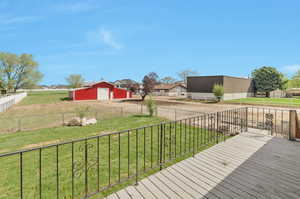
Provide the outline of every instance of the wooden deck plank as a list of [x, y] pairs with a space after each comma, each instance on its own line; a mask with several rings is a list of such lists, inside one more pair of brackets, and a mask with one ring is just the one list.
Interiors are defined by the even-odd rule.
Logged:
[[[208, 177], [204, 174], [202, 172], [198, 173], [200, 171], [195, 171], [192, 173], [184, 169], [185, 168], [178, 164], [177, 165], [178, 167], [176, 168], [178, 172], [183, 173], [181, 174], [186, 175], [188, 176], [197, 182], [200, 180], [206, 183], [210, 186], [212, 186], [208, 189], [210, 190], [215, 187], [218, 183], [213, 180], [211, 179], [213, 178]], [[227, 192], [226, 187], [222, 186], [223, 187], [219, 187], [216, 192], [217, 196], [223, 198], [233, 198], [239, 196], [239, 195], [234, 192], [229, 194], [225, 192]]]
[[199, 173], [206, 175], [209, 179], [213, 180], [216, 184], [220, 188], [222, 187], [222, 191], [227, 195], [231, 196], [232, 197], [237, 197], [239, 194], [240, 190], [246, 193], [248, 196], [256, 198], [265, 198], [260, 194], [255, 192], [249, 191], [248, 190], [248, 186], [240, 183], [236, 183], [228, 180], [226, 179], [227, 175], [223, 176], [216, 173], [216, 170], [212, 171], [208, 169], [206, 169], [202, 164], [200, 168], [199, 166], [195, 164], [195, 161], [184, 161], [183, 163], [183, 167], [181, 167], [191, 171], [192, 172], [196, 175]]
[[[247, 164], [247, 168], [242, 169], [244, 168], [240, 164], [240, 163], [231, 162], [230, 165], [236, 164], [240, 166], [239, 167], [235, 172], [237, 172], [237, 170], [244, 170], [241, 172], [247, 173], [253, 175], [260, 180], [261, 183], [265, 182], [264, 187], [269, 184], [273, 184], [273, 188], [275, 186], [277, 191], [281, 191], [288, 194], [291, 198], [295, 198], [300, 197], [299, 193], [297, 193], [298, 187], [300, 187], [292, 183], [288, 183], [288, 182], [286, 178], [279, 180], [276, 177], [277, 174], [278, 176], [278, 172], [276, 172], [270, 173], [270, 170], [266, 170], [269, 172], [263, 171], [265, 172], [261, 171], [262, 169], [263, 168], [258, 168], [252, 167], [254, 168], [249, 167], [249, 164]], [[208, 153], [210, 154], [206, 157], [211, 161], [213, 159], [215, 154], [211, 153], [211, 149]], [[218, 155], [219, 155], [224, 152], [224, 151], [219, 150]], [[217, 162], [220, 158], [221, 157], [216, 157], [215, 159]], [[270, 188], [271, 187], [266, 187], [266, 189]], [[274, 176], [271, 179], [270, 176]], [[292, 193], [296, 191], [296, 194]], [[227, 157], [230, 158], [232, 157]]]
[[194, 198], [183, 190], [185, 189], [183, 189], [179, 186], [173, 182], [174, 181], [170, 179], [161, 174], [161, 172], [159, 172], [154, 176], [156, 177], [160, 180], [167, 186], [172, 190], [178, 194], [181, 198], [187, 198], [185, 199], [192, 198]]
[[[179, 173], [171, 167], [175, 166], [174, 165], [166, 169], [167, 171], [176, 178], [189, 186], [194, 190], [196, 190], [203, 196], [207, 196], [209, 194], [209, 190], [207, 189], [207, 185], [205, 183], [201, 182], [197, 184], [197, 183], [192, 180], [187, 178], [183, 175]], [[217, 193], [211, 193], [208, 198], [220, 198], [215, 194]]]
[[[255, 180], [251, 179], [251, 177], [243, 175], [242, 176], [238, 175], [234, 175], [234, 176], [231, 174], [232, 170], [227, 168], [225, 169], [218, 166], [215, 165], [217, 164], [210, 164], [204, 161], [206, 160], [202, 159], [200, 160], [202, 161], [198, 161], [196, 165], [195, 162], [197, 161], [191, 162], [189, 162], [190, 165], [196, 167], [204, 168], [209, 172], [208, 170], [210, 170], [210, 172], [220, 176], [226, 177], [225, 179], [226, 181], [234, 186], [238, 186], [240, 185], [249, 188], [251, 192], [252, 193], [256, 195], [256, 197], [261, 198], [265, 198], [264, 193], [251, 187], [255, 187], [256, 185], [256, 178]], [[272, 198], [277, 199], [275, 198], [279, 199], [280, 198], [272, 194]]]
[[163, 176], [164, 176], [170, 180], [171, 180], [176, 184], [179, 186], [188, 194], [193, 198], [196, 198], [200, 196], [198, 195], [202, 195], [197, 191], [199, 190], [195, 190], [189, 186], [185, 183], [180, 180], [172, 175], [165, 169], [160, 172]]
[[150, 181], [149, 180], [148, 178], [145, 179], [140, 182], [141, 183], [150, 190], [152, 191], [150, 192], [158, 198], [166, 199], [169, 198], [166, 194], [162, 191]]
[[134, 186], [135, 189], [142, 195], [143, 195], [144, 198], [148, 198], [151, 199], [158, 198], [146, 187], [145, 187], [143, 183], [139, 182], [138, 186]]
[[161, 190], [166, 194], [164, 195], [166, 195], [171, 198], [181, 198], [179, 194], [177, 194], [177, 192], [171, 189], [160, 180], [154, 175], [152, 175], [148, 177], [149, 181], [150, 181]]
[[134, 187], [135, 186], [128, 186], [126, 189], [127, 193], [129, 194], [132, 199], [139, 199], [143, 198], [143, 195], [140, 194]]
[[127, 189], [123, 189], [121, 190], [116, 193], [119, 198], [124, 199], [131, 199], [131, 198], [127, 191], [125, 190]]
[[199, 153], [195, 155], [195, 158], [189, 158], [173, 165], [140, 181], [137, 186], [130, 186], [107, 197], [108, 199], [125, 198], [195, 198], [230, 199], [234, 198], [283, 199], [289, 198], [293, 199], [300, 198], [300, 143], [287, 141], [286, 139], [273, 137], [268, 135], [257, 134], [249, 132], [241, 134]]
[[[279, 166], [275, 166], [271, 164], [264, 164], [264, 162], [259, 160], [258, 160], [252, 156], [250, 160], [249, 158], [247, 164], [250, 168], [251, 166], [256, 168], [258, 167], [261, 169], [259, 170], [264, 170], [267, 172], [273, 172], [278, 175], [286, 175], [285, 178], [287, 178], [286, 181], [288, 181], [288, 179], [292, 179], [292, 183], [297, 183], [297, 185], [300, 181], [300, 170], [298, 174], [298, 175], [295, 176], [295, 170], [294, 170], [291, 172], [290, 170], [286, 170], [286, 167]], [[237, 163], [235, 164], [239, 165], [242, 157], [239, 157], [241, 156], [235, 153], [237, 152], [229, 150], [231, 149], [228, 146], [226, 151], [222, 150], [218, 150], [214, 149], [209, 151], [209, 155], [228, 155], [228, 161], [229, 159], [233, 162], [231, 163]], [[212, 154], [213, 151], [216, 154]]]

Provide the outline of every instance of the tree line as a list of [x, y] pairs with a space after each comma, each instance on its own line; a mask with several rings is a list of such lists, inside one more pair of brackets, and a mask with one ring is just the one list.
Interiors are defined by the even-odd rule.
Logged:
[[[9, 92], [14, 92], [18, 89], [23, 88], [34, 88], [43, 79], [43, 74], [38, 69], [38, 62], [34, 60], [32, 54], [20, 54], [20, 55], [4, 52], [0, 52], [0, 90], [5, 90]], [[269, 66], [264, 66], [254, 70], [251, 75], [255, 85], [255, 90], [258, 92], [265, 92], [267, 97], [270, 97], [270, 92], [276, 90], [276, 89], [285, 90], [289, 88], [300, 88], [300, 69], [290, 78], [280, 72], [276, 68]], [[192, 70], [183, 70], [177, 73], [179, 79], [169, 76], [159, 78], [158, 74], [154, 72], [151, 72], [145, 75], [142, 80], [142, 87], [136, 83], [132, 83], [126, 87], [132, 91], [139, 90], [143, 100], [153, 89], [155, 85], [162, 83], [170, 84], [178, 81], [179, 80], [185, 83], [188, 76], [197, 75], [199, 72]], [[79, 74], [73, 74], [65, 78], [70, 88], [77, 88], [83, 86], [85, 79]]]

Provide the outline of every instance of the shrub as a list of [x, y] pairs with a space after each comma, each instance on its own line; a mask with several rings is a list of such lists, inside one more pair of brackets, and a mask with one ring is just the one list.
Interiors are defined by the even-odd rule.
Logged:
[[147, 101], [146, 99], [146, 104], [149, 114], [149, 115], [151, 118], [154, 114], [156, 110], [156, 105], [154, 100], [150, 97]]
[[219, 100], [220, 102], [223, 97], [224, 95], [224, 87], [222, 85], [216, 84], [213, 86], [213, 92], [219, 103]]
[[83, 107], [82, 106], [77, 108], [76, 109], [76, 114], [81, 120], [86, 117], [86, 116], [89, 112], [90, 111], [90, 107], [89, 106]]

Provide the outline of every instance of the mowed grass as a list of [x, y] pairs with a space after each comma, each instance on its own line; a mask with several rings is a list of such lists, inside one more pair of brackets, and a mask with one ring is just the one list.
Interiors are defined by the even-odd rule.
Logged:
[[[65, 144], [52, 146], [44, 149], [40, 149], [0, 158], [1, 165], [0, 170], [0, 199], [7, 199], [20, 198], [21, 193], [20, 189], [22, 181], [23, 198], [56, 198], [58, 194], [60, 198], [81, 198], [90, 193], [96, 192], [100, 189], [110, 188], [111, 185], [135, 176], [138, 171], [140, 178], [158, 170], [160, 157], [166, 166], [189, 156], [193, 153], [203, 150], [216, 143], [216, 138], [223, 140], [224, 136], [211, 130], [198, 128], [190, 125], [192, 123], [172, 123], [134, 130], [130, 130], [119, 134], [107, 135], [97, 138], [83, 140]], [[93, 135], [101, 132], [134, 128], [140, 126], [147, 124], [151, 124], [162, 121], [160, 118], [140, 116], [132, 116], [125, 118], [120, 118], [113, 121], [107, 121], [107, 124], [102, 123], [97, 127], [86, 127], [80, 128], [72, 127], [68, 130], [58, 128], [45, 130], [37, 133], [33, 132], [20, 133], [19, 136], [13, 135], [0, 136], [0, 141], [11, 150], [22, 148], [30, 143], [44, 142], [58, 139], [65, 140]], [[100, 198], [118, 189], [122, 188], [122, 186], [118, 186], [96, 195], [94, 198]], [[163, 151], [159, 150], [159, 146], [163, 146]], [[125, 185], [134, 181], [129, 180]], [[19, 168], [22, 163], [22, 170]], [[30, 142], [31, 137], [34, 141]], [[159, 133], [163, 130], [163, 134]]]
[[68, 95], [68, 91], [34, 91], [26, 93], [28, 94], [26, 98], [19, 103], [19, 105], [23, 106], [23, 105], [42, 104], [47, 104], [60, 102], [63, 100], [67, 99]]
[[263, 105], [270, 105], [287, 106], [291, 106], [300, 107], [300, 99], [294, 98], [256, 98], [252, 97], [254, 98], [244, 98], [233, 100], [227, 100], [223, 102], [225, 103], [229, 103], [246, 104]]
[[158, 117], [150, 117], [142, 115], [131, 115], [133, 116], [120, 117], [116, 117], [111, 119], [107, 119], [99, 121], [96, 125], [87, 126], [83, 127], [73, 127], [63, 126], [52, 128], [47, 128], [34, 131], [28, 131], [12, 133], [4, 134], [0, 135], [0, 154], [5, 152], [9, 152], [41, 146], [66, 141], [73, 139], [82, 138], [96, 135], [100, 134], [104, 132], [114, 132], [143, 126], [151, 124], [156, 124], [166, 120]]

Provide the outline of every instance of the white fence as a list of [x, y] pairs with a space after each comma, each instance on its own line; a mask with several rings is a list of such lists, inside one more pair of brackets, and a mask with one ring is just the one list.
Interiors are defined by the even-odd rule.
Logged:
[[0, 112], [4, 112], [13, 105], [18, 103], [19, 102], [28, 95], [27, 94], [25, 91], [24, 93], [20, 93], [16, 94], [3, 97], [0, 97]]

